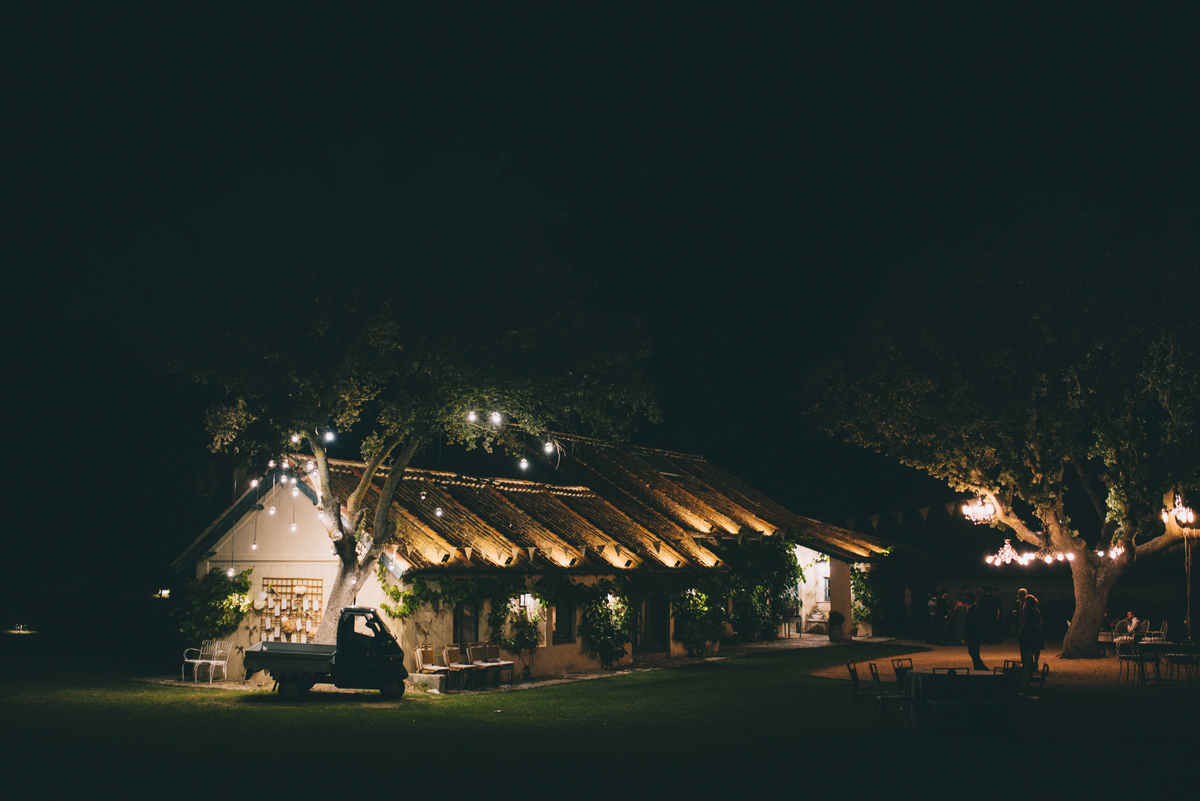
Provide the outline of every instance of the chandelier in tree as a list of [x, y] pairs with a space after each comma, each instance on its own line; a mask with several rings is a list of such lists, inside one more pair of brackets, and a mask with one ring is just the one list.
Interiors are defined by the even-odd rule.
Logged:
[[976, 498], [963, 504], [962, 510], [965, 517], [972, 522], [976, 524], [988, 522], [992, 520], [995, 514], [995, 505], [990, 501], [979, 498]]

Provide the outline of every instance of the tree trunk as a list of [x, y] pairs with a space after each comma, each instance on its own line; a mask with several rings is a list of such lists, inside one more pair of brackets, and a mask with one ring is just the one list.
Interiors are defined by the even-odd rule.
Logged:
[[1106, 612], [1109, 593], [1116, 579], [1125, 570], [1111, 563], [1093, 566], [1089, 561], [1096, 558], [1085, 550], [1072, 563], [1072, 575], [1074, 587], [1075, 609], [1070, 626], [1063, 643], [1062, 658], [1095, 658], [1101, 655], [1098, 635]]
[[354, 574], [354, 569], [341, 564], [327, 600], [323, 617], [315, 637], [315, 642], [322, 644], [335, 644], [338, 619], [343, 608], [354, 605], [360, 583], [351, 583], [350, 579]]

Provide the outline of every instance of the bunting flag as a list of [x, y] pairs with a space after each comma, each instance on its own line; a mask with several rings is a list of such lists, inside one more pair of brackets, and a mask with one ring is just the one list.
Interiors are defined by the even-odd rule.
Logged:
[[904, 516], [904, 511], [899, 511], [897, 512], [893, 512], [892, 515], [896, 520], [898, 524], [901, 524]]
[[872, 526], [872, 530], [877, 530], [878, 520], [879, 522], [880, 516], [878, 515], [869, 515], [868, 518]]
[[602, 545], [598, 546], [597, 551], [600, 556], [603, 556], [605, 549], [606, 545]]
[[704, 539], [706, 538], [700, 537], [696, 537], [692, 539], [694, 539], [695, 545], [699, 548], [704, 549]]
[[929, 507], [918, 508], [918, 511], [922, 518], [923, 522], [927, 522], [927, 518], [929, 510]]
[[470, 547], [464, 548], [464, 552], [466, 556], [467, 561], [471, 561], [474, 549]]
[[656, 554], [661, 553], [661, 541], [656, 540], [652, 543]]
[[536, 551], [536, 547], [527, 547], [526, 550], [531, 561], [533, 559]]
[[951, 502], [943, 505], [949, 516], [953, 517], [954, 511], [957, 504], [956, 502]]
[[849, 530], [853, 531], [856, 523], [856, 518], [846, 518], [845, 521], [845, 528]]

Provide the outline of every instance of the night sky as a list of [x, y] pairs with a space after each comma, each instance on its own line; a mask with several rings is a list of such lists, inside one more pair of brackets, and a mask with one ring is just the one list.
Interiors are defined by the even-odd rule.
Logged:
[[[645, 3], [580, 11], [575, 4], [465, 6], [434, 18], [355, 11], [348, 4], [294, 3], [266, 12], [175, 3], [118, 11], [85, 5], [26, 4], [9, 13], [10, 60], [6, 178], [10, 255], [19, 290], [9, 296], [9, 389], [18, 399], [12, 460], [17, 548], [5, 562], [8, 591], [48, 577], [31, 566], [48, 558], [74, 583], [115, 571], [155, 575], [229, 500], [200, 501], [189, 489], [189, 477], [206, 457], [199, 395], [142, 360], [105, 324], [81, 278], [122, 290], [120, 260], [148, 230], [177, 223], [256, 175], [303, 172], [327, 158], [330, 148], [372, 137], [381, 150], [384, 170], [398, 182], [435, 155], [469, 153], [488, 161], [503, 157], [528, 188], [569, 213], [552, 233], [556, 254], [595, 275], [600, 302], [645, 322], [656, 350], [650, 368], [665, 420], [634, 435], [638, 443], [702, 454], [799, 513], [843, 524], [846, 518], [940, 504], [957, 497], [946, 487], [813, 432], [796, 398], [805, 373], [876, 304], [889, 302], [883, 287], [910, 260], [937, 248], [985, 247], [1028, 207], [1063, 200], [1143, 218], [1197, 206], [1197, 24], [1186, 5], [1127, 6], [1120, 14], [1077, 3], [1060, 12], [973, 11], [959, 17], [897, 5], [816, 12], [799, 3], [759, 6]], [[917, 313], [932, 314], [953, 298], [953, 287], [940, 287]]]

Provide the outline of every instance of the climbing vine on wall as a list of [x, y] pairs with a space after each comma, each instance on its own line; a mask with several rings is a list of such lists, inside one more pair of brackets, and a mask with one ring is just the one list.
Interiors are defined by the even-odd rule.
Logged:
[[230, 578], [225, 571], [214, 569], [201, 579], [188, 581], [182, 604], [171, 612], [178, 622], [181, 632], [190, 640], [197, 641], [222, 637], [234, 632], [250, 609], [250, 600], [246, 594], [251, 586], [250, 575], [252, 570], [248, 569]]

